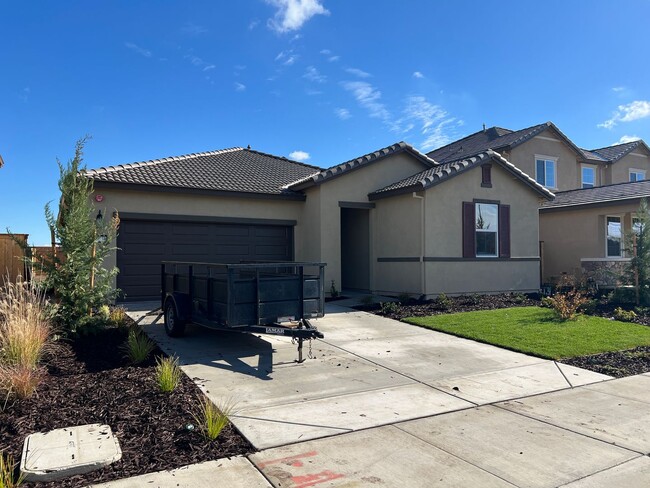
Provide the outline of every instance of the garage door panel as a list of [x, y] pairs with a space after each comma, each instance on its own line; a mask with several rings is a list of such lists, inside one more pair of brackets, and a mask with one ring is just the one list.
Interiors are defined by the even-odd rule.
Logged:
[[118, 248], [117, 265], [120, 270], [117, 281], [118, 288], [122, 289], [125, 300], [146, 300], [160, 298], [160, 262], [166, 260], [229, 263], [260, 260], [285, 261], [292, 260], [292, 243], [293, 233], [291, 227], [263, 225], [150, 221], [127, 220], [121, 222], [117, 243]]

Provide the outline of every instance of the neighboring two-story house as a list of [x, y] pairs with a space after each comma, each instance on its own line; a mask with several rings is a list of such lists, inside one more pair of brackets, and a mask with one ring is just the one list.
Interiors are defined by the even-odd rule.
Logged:
[[555, 194], [556, 199], [542, 203], [540, 210], [540, 254], [542, 258], [542, 278], [544, 282], [554, 282], [563, 274], [579, 275], [586, 272], [593, 276], [603, 285], [613, 285], [613, 278], [629, 259], [629, 252], [625, 248], [625, 237], [634, 229], [634, 216], [641, 198], [650, 196], [650, 182], [644, 180], [650, 175], [650, 149], [642, 140], [590, 150], [580, 149], [552, 123], [548, 122], [517, 131], [494, 127], [482, 130], [427, 154], [437, 162], [449, 162], [489, 149], [496, 151]]

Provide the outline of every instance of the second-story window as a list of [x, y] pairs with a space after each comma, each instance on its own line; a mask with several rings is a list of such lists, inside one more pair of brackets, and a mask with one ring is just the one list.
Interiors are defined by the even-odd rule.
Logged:
[[595, 171], [593, 167], [582, 166], [581, 174], [582, 184], [582, 188], [591, 188], [595, 186]]
[[550, 158], [536, 157], [536, 181], [540, 184], [548, 188], [555, 189], [557, 188], [557, 180], [556, 173], [557, 165], [556, 160]]
[[632, 182], [641, 181], [646, 179], [646, 172], [643, 170], [634, 169], [630, 169], [629, 172], [629, 181]]

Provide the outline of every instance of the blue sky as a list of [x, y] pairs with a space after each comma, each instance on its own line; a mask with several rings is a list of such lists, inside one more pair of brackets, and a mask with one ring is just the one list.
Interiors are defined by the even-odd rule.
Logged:
[[167, 2], [118, 1], [0, 2], [3, 44], [0, 50], [0, 152], [6, 164], [0, 171], [0, 229], [29, 234], [32, 244], [48, 244], [49, 234], [42, 215], [45, 202], [58, 199], [56, 158], [68, 160], [79, 137], [92, 135], [84, 156], [88, 168], [251, 144], [253, 149], [303, 160], [317, 166], [330, 166], [404, 139], [424, 152], [481, 129], [482, 123], [516, 129], [551, 120], [578, 145], [589, 148], [602, 147], [633, 136], [650, 140], [650, 44], [644, 24], [650, 17], [649, 1], [554, 1], [540, 2], [267, 0]]

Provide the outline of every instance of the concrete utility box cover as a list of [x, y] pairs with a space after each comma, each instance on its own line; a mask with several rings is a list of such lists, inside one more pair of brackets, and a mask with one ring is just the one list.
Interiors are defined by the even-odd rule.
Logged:
[[80, 426], [53, 430], [44, 434], [40, 433], [31, 434], [25, 439], [20, 468], [25, 475], [27, 481], [51, 481], [92, 471], [113, 463], [121, 458], [122, 453], [117, 439], [108, 425], [91, 424]]

